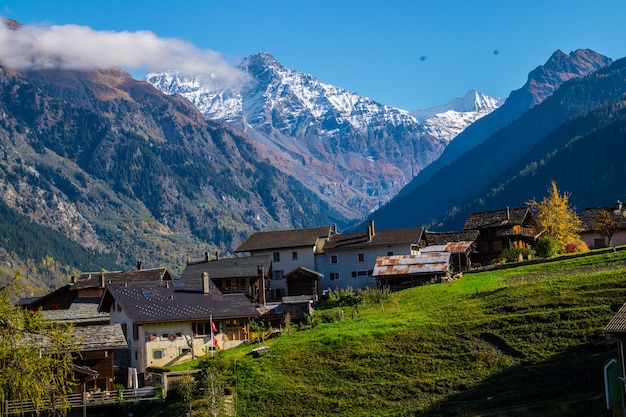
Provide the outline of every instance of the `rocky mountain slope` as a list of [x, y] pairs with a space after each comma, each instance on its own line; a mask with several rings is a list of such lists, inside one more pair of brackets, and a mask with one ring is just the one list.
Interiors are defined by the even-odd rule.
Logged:
[[[258, 154], [248, 137], [210, 121], [185, 99], [163, 94], [146, 82], [138, 82], [122, 70], [90, 71], [70, 71], [50, 70], [19, 72], [0, 67], [0, 188], [2, 201], [15, 212], [70, 239], [95, 254], [110, 254], [122, 268], [132, 268], [140, 258], [145, 266], [168, 266], [174, 275], [183, 268], [187, 256], [202, 256], [204, 251], [228, 253], [255, 230], [279, 227], [302, 227], [321, 224], [346, 224], [346, 219], [296, 180], [280, 171]], [[12, 259], [29, 256], [19, 242], [22, 238], [16, 235], [10, 242], [5, 239], [1, 245]]]
[[474, 92], [419, 119], [407, 111], [389, 107], [334, 86], [322, 83], [310, 75], [283, 67], [271, 54], [262, 53], [245, 58], [238, 67], [250, 76], [250, 82], [226, 88], [211, 76], [191, 77], [174, 72], [149, 74], [147, 80], [162, 92], [184, 96], [212, 120], [228, 123], [255, 138], [257, 151], [280, 169], [293, 175], [326, 202], [354, 220], [360, 220], [372, 210], [387, 202], [422, 169], [438, 157], [452, 139], [469, 124], [497, 108], [499, 101]]
[[[545, 195], [547, 185], [553, 180], [574, 187], [564, 189], [572, 194], [572, 200], [581, 210], [589, 205], [609, 205], [623, 195], [623, 182], [617, 174], [623, 165], [619, 153], [610, 150], [620, 149], [622, 140], [619, 133], [624, 128], [619, 110], [623, 105], [623, 96], [626, 90], [623, 59], [584, 77], [572, 78], [541, 102], [436, 173], [427, 181], [402, 195], [373, 215], [379, 226], [388, 228], [400, 225], [426, 225], [432, 228], [449, 229], [461, 228], [468, 212], [500, 208], [504, 205], [523, 205], [525, 201]], [[605, 128], [611, 131], [601, 140], [578, 140], [582, 138], [594, 137]], [[569, 163], [561, 156], [577, 154]], [[605, 149], [604, 158], [597, 157]], [[506, 104], [490, 116], [505, 108]], [[575, 120], [588, 120], [584, 124]]]

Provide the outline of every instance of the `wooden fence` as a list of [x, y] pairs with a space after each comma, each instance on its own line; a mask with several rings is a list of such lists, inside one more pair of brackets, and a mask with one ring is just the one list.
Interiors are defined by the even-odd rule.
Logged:
[[[86, 415], [86, 409], [89, 407], [112, 405], [122, 401], [127, 402], [133, 402], [158, 399], [162, 397], [158, 391], [153, 387], [144, 387], [144, 388], [113, 391], [94, 392], [94, 393], [87, 392], [80, 394], [71, 394], [66, 397], [68, 401], [71, 409], [83, 408], [83, 415]], [[6, 401], [3, 405], [2, 416], [9, 416], [20, 413], [27, 414], [33, 414], [37, 412], [35, 405], [31, 401], [21, 402]], [[56, 408], [47, 400], [39, 412], [52, 411]]]

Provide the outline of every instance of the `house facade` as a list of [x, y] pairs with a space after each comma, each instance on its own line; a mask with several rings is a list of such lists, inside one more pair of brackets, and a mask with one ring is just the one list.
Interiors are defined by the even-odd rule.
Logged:
[[222, 294], [206, 274], [200, 279], [195, 279], [154, 282], [142, 282], [109, 284], [100, 302], [99, 310], [110, 313], [111, 324], [120, 324], [129, 347], [130, 366], [137, 369], [138, 374], [145, 373], [149, 367], [163, 367], [190, 360], [213, 350], [231, 347], [247, 340], [249, 320], [261, 315], [243, 293]]
[[316, 270], [316, 255], [322, 253], [326, 241], [337, 232], [332, 226], [320, 226], [322, 227], [259, 232], [255, 233], [235, 249], [235, 253], [249, 253], [252, 257], [263, 256], [269, 256], [272, 263], [272, 272], [269, 284], [271, 288], [268, 296], [275, 300], [279, 300], [288, 295], [288, 290], [284, 275], [300, 267]]
[[597, 222], [602, 212], [607, 211], [615, 222], [617, 227], [615, 233], [612, 237], [612, 245], [618, 246], [621, 245], [626, 245], [626, 209], [620, 200], [612, 207], [587, 208], [582, 212], [580, 217], [583, 230], [580, 234], [580, 238], [585, 242], [590, 249], [606, 248], [609, 244], [608, 238], [600, 234], [597, 230]]
[[346, 288], [361, 289], [368, 287], [375, 287], [377, 283], [373, 273], [376, 261], [379, 256], [408, 255], [419, 253], [420, 248], [425, 246], [423, 227], [376, 231], [372, 220], [364, 232], [360, 232], [331, 235], [323, 247], [323, 251], [316, 256], [315, 270], [323, 275], [319, 283], [321, 291], [332, 289]]
[[491, 211], [471, 213], [467, 218], [464, 227], [464, 231], [478, 231], [479, 235], [476, 244], [477, 251], [476, 258], [483, 265], [487, 265], [499, 257], [502, 251], [510, 247], [521, 247], [534, 248], [538, 237], [537, 227], [534, 217], [529, 208], [508, 208]]
[[240, 293], [245, 295], [253, 304], [262, 304], [266, 301], [274, 299], [271, 285], [272, 267], [272, 257], [268, 255], [251, 256], [217, 259], [210, 260], [206, 252], [204, 261], [188, 262], [180, 278], [181, 282], [193, 279], [199, 279], [206, 273], [222, 294]]

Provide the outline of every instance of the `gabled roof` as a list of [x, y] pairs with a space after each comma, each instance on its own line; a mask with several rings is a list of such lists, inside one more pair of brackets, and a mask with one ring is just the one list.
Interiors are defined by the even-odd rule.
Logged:
[[319, 239], [330, 237], [332, 228], [331, 226], [322, 226], [320, 227], [272, 231], [257, 232], [253, 234], [237, 248], [235, 250], [236, 253], [243, 252], [249, 252], [265, 250], [304, 247], [314, 247]]
[[593, 208], [587, 208], [581, 213], [580, 218], [582, 224], [583, 231], [588, 232], [594, 232], [596, 228], [596, 224], [601, 212], [604, 211], [608, 211], [612, 214], [612, 218], [616, 221], [619, 230], [626, 230], [626, 211], [617, 209], [616, 211], [615, 207], [595, 207]]
[[106, 325], [78, 326], [73, 328], [72, 335], [77, 344], [79, 351], [88, 351], [110, 349], [128, 348], [128, 346], [120, 324], [108, 324]]
[[368, 231], [332, 235], [324, 246], [324, 251], [354, 248], [383, 246], [404, 244], [409, 245], [418, 245], [422, 239], [424, 230], [421, 226], [414, 228], [408, 228], [388, 230], [382, 230], [376, 231], [371, 235], [371, 239]]
[[208, 272], [210, 279], [251, 277], [258, 276], [258, 267], [261, 266], [265, 276], [269, 276], [272, 261], [269, 255], [261, 256], [249, 256], [243, 257], [227, 258], [216, 260], [206, 260], [187, 264], [179, 279], [184, 280], [196, 278], [201, 278], [203, 273]]
[[468, 215], [464, 226], [464, 230], [471, 230], [509, 226], [516, 225], [522, 225], [528, 222], [534, 224], [534, 218], [529, 208], [507, 208], [498, 210], [472, 213]]
[[450, 268], [450, 258], [451, 254], [446, 252], [434, 252], [432, 253], [425, 253], [414, 255], [405, 255], [381, 256], [377, 257], [375, 266], [372, 274], [374, 277], [404, 275], [435, 274], [445, 274], [449, 272]]
[[207, 320], [211, 317], [218, 319], [245, 317], [254, 317], [260, 314], [244, 294], [229, 294], [223, 295], [211, 282], [208, 295], [203, 293], [203, 284], [202, 279], [189, 279], [184, 281], [178, 280], [170, 281], [150, 282], [114, 283], [108, 285], [100, 302], [99, 311], [109, 311], [113, 300], [118, 304], [134, 324], [162, 322], [175, 322], [195, 320]]
[[65, 292], [68, 292], [72, 290], [72, 286], [68, 284], [56, 289], [45, 295], [40, 297], [36, 297], [24, 298], [19, 299], [16, 305], [20, 306], [24, 308], [33, 309], [39, 308], [45, 301], [53, 298]]
[[82, 289], [101, 288], [101, 281], [103, 278], [105, 284], [123, 282], [159, 281], [172, 279], [166, 268], [162, 267], [161, 268], [147, 269], [142, 269], [120, 272], [122, 271], [109, 272], [105, 271], [97, 272], [82, 273], [73, 285], [73, 289]]
[[98, 299], [95, 299], [90, 302], [86, 302], [83, 300], [75, 300], [68, 309], [50, 310], [42, 310], [43, 315], [47, 319], [59, 322], [70, 322], [75, 324], [75, 327], [91, 324], [104, 323], [108, 324], [110, 316], [109, 314], [98, 311]]
[[479, 235], [479, 230], [462, 230], [464, 231], [452, 232], [441, 232], [425, 231], [425, 239], [428, 246], [439, 245], [447, 245], [448, 243], [459, 242], [473, 242], [477, 240]]
[[624, 304], [613, 317], [606, 326], [602, 332], [609, 333], [626, 333], [626, 304]]
[[320, 280], [323, 278], [323, 274], [313, 270], [303, 267], [299, 267], [284, 275], [283, 278], [287, 280], [294, 279], [302, 278], [302, 277]]

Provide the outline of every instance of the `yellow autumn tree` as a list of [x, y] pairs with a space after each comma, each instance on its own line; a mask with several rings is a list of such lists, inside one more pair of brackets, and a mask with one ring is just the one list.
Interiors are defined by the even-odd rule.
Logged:
[[553, 238], [563, 248], [570, 243], [578, 241], [580, 232], [582, 231], [582, 224], [574, 209], [570, 206], [569, 201], [570, 193], [560, 192], [555, 181], [552, 181], [550, 187], [548, 187], [548, 195], [538, 202], [534, 199], [527, 203], [531, 209], [535, 212], [536, 219], [539, 229], [543, 231], [543, 235]]

